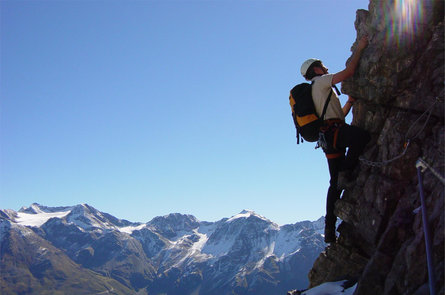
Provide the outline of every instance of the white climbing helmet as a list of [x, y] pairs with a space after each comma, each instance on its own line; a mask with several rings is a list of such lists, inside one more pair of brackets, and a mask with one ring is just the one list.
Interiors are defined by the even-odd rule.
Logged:
[[321, 63], [321, 60], [313, 58], [311, 58], [307, 60], [302, 64], [300, 71], [303, 77], [305, 77], [306, 73], [308, 69], [312, 64], [313, 63], [317, 61], [320, 61]]

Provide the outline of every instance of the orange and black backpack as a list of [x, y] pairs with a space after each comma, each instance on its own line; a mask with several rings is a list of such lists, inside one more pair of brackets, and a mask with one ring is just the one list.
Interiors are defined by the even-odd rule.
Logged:
[[290, 92], [289, 101], [292, 111], [292, 115], [296, 129], [297, 145], [300, 140], [300, 135], [305, 140], [309, 142], [314, 142], [318, 141], [319, 137], [320, 128], [323, 124], [324, 117], [332, 94], [332, 89], [325, 103], [321, 117], [317, 115], [312, 97], [312, 84], [306, 83], [302, 83], [295, 86]]

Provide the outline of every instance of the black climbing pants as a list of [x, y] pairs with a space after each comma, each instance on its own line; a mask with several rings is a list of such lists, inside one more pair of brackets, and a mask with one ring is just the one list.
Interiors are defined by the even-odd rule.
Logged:
[[[328, 190], [326, 208], [326, 226], [335, 227], [335, 225], [337, 218], [334, 213], [335, 202], [340, 198], [341, 191], [338, 187], [338, 175], [340, 171], [352, 171], [358, 163], [359, 157], [370, 140], [370, 136], [368, 132], [356, 126], [352, 126], [347, 124], [342, 124], [337, 128], [332, 128], [326, 132], [325, 136], [328, 144], [328, 148], [324, 150], [328, 159], [328, 163], [330, 175], [330, 185]], [[345, 156], [346, 148], [348, 149]]]
[[344, 155], [338, 158], [328, 159], [329, 170], [330, 174], [330, 184], [327, 195], [326, 208], [326, 213], [325, 222], [327, 227], [334, 227], [336, 222], [337, 218], [334, 213], [335, 202], [340, 199], [341, 192], [338, 188], [338, 174], [340, 170], [341, 165], [344, 160]]

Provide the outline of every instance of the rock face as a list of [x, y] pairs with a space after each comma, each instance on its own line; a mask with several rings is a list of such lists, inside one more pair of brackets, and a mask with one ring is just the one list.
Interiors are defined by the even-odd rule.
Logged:
[[[365, 295], [386, 294], [397, 295], [428, 294], [428, 272], [421, 211], [417, 210], [420, 206], [416, 161], [420, 156], [443, 176], [444, 169], [444, 2], [431, 0], [417, 1], [371, 0], [367, 11], [359, 9], [356, 20], [357, 40], [364, 34], [368, 34], [369, 44], [363, 54], [358, 68], [353, 78], [342, 83], [342, 92], [357, 98], [353, 112], [353, 123], [369, 131], [374, 138], [362, 157], [375, 163], [362, 161], [357, 169], [356, 185], [343, 193], [342, 199], [336, 203], [336, 213], [343, 221], [338, 229], [340, 233], [339, 240], [319, 256], [309, 274], [312, 287], [327, 281], [337, 281], [341, 279], [357, 279], [359, 283], [354, 294]], [[435, 285], [437, 294], [444, 294], [444, 185], [427, 169], [424, 174], [424, 187], [433, 252], [432, 256], [435, 273]]]

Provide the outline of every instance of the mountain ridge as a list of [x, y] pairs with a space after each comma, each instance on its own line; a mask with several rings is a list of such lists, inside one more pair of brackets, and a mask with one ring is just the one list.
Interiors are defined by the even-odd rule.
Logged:
[[[7, 244], [11, 231], [7, 224], [31, 233], [37, 244], [49, 244], [80, 268], [94, 272], [122, 288], [127, 288], [141, 294], [197, 294], [196, 289], [201, 294], [282, 294], [297, 283], [302, 288], [308, 284], [307, 274], [315, 259], [325, 246], [321, 233], [323, 229], [323, 217], [314, 222], [306, 221], [280, 226], [251, 210], [243, 210], [231, 217], [212, 222], [200, 221], [192, 215], [176, 213], [155, 217], [146, 223], [134, 222], [117, 218], [86, 204], [70, 206], [49, 207], [35, 203], [28, 207], [22, 207], [19, 211], [9, 210], [0, 210], [2, 247], [2, 253], [8, 253], [3, 246]], [[9, 260], [2, 272], [10, 273], [13, 256], [7, 255]], [[9, 290], [13, 288], [11, 282], [2, 282], [2, 287]]]

